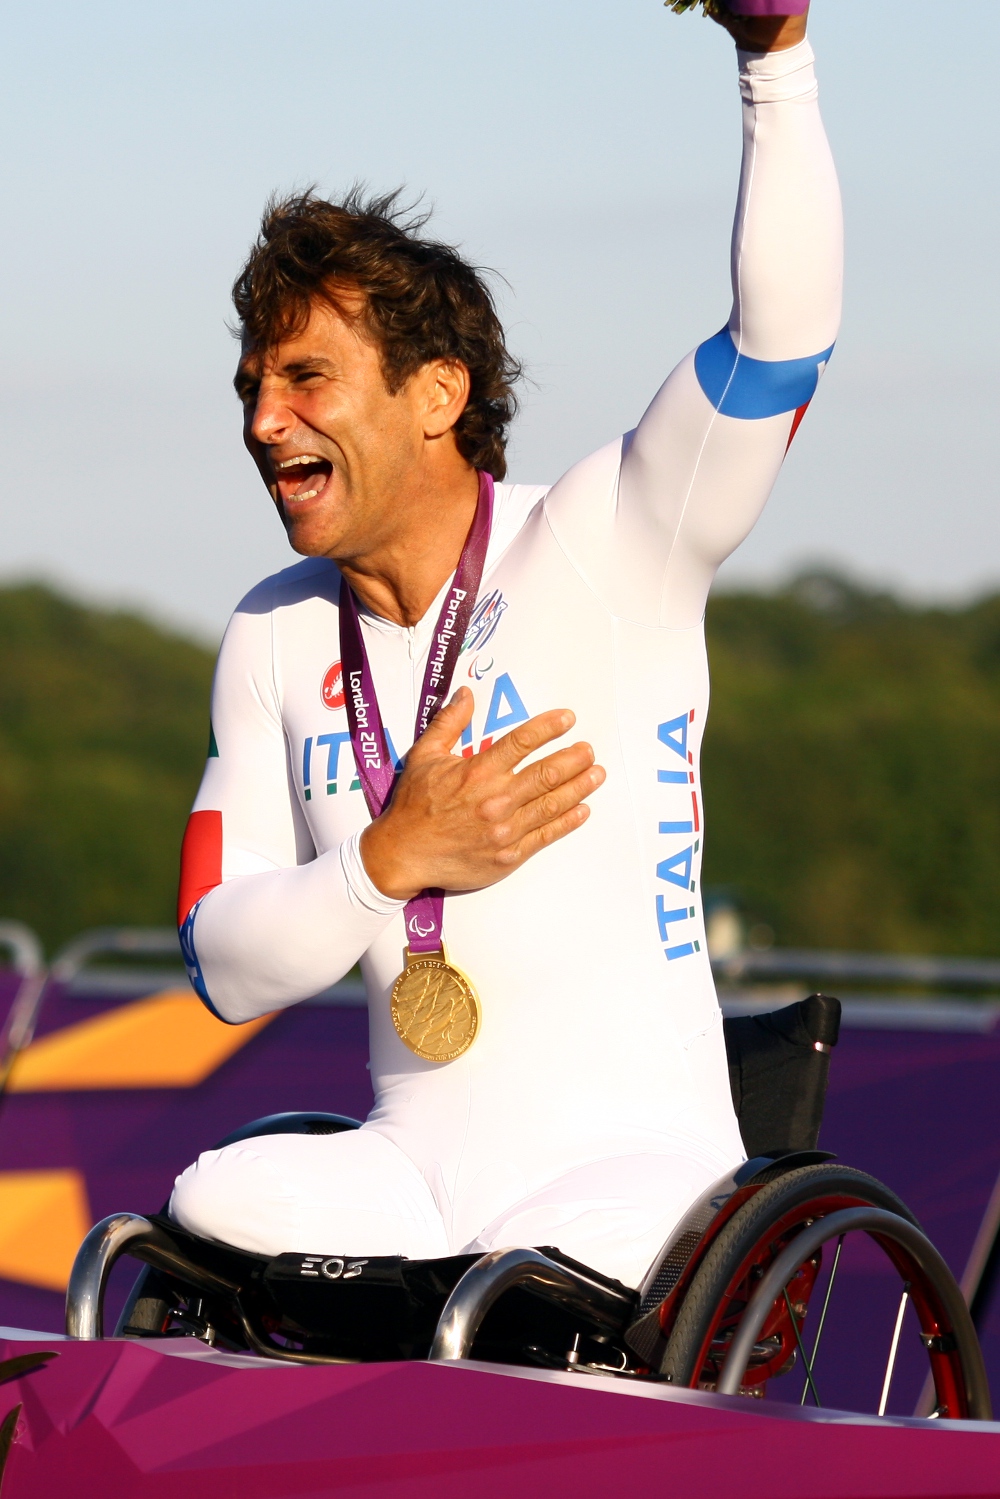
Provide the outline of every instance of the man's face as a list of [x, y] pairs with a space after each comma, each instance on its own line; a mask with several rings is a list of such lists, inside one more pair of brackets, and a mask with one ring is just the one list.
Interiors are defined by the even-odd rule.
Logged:
[[305, 330], [267, 350], [245, 345], [234, 384], [244, 406], [244, 439], [281, 516], [293, 549], [303, 555], [348, 559], [365, 554], [391, 538], [394, 520], [393, 495], [421, 460], [425, 433], [426, 383], [419, 372], [394, 395], [387, 388], [377, 348], [360, 320], [349, 316], [361, 307], [359, 299], [346, 305], [347, 319], [322, 300], [314, 302]]

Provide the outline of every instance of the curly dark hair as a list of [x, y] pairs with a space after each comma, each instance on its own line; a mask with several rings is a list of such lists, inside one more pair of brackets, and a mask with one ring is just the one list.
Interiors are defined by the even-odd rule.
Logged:
[[501, 481], [505, 475], [507, 431], [518, 407], [513, 387], [523, 371], [507, 348], [493, 298], [481, 269], [466, 262], [453, 247], [420, 236], [429, 215], [401, 205], [399, 191], [369, 197], [357, 185], [339, 202], [326, 201], [311, 190], [267, 202], [259, 235], [233, 286], [233, 299], [240, 323], [239, 333], [263, 349], [304, 330], [313, 301], [322, 297], [338, 309], [337, 286], [358, 290], [364, 295], [364, 321], [380, 350], [383, 373], [389, 390], [395, 394], [422, 365], [434, 359], [455, 359], [465, 364], [471, 376], [470, 398], [454, 429], [459, 451], [470, 463]]

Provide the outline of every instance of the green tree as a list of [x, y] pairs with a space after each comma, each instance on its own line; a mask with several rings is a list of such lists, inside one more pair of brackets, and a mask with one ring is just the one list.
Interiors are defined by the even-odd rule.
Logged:
[[39, 932], [49, 949], [87, 927], [102, 924], [169, 924], [173, 921], [180, 839], [205, 759], [212, 653], [133, 615], [92, 609], [62, 598], [44, 586], [28, 585], [0, 590], [0, 914], [25, 921]]
[[1000, 597], [952, 610], [909, 607], [831, 576], [813, 575], [774, 595], [718, 595], [709, 604], [708, 629], [714, 693], [704, 752], [706, 819], [706, 881], [736, 890], [748, 916], [772, 925], [779, 944], [988, 955], [1000, 949]]

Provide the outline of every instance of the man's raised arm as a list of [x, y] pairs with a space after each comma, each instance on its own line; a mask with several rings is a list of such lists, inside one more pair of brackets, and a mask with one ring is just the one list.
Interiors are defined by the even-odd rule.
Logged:
[[839, 321], [842, 275], [842, 222], [837, 178], [819, 112], [812, 48], [804, 36], [804, 16], [753, 20], [731, 17], [724, 23], [738, 42], [774, 50], [738, 51], [745, 145], [732, 243], [733, 306], [728, 324], [680, 363], [654, 398], [635, 432], [624, 438], [619, 489], [600, 516], [583, 516], [573, 493], [573, 471], [552, 491], [548, 507], [555, 531], [614, 612], [648, 623], [684, 628], [699, 622], [716, 569], [751, 530], [770, 492], [788, 446], [831, 353]]

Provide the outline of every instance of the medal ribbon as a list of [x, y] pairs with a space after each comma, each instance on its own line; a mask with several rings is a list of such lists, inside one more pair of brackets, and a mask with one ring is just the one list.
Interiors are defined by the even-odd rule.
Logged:
[[[492, 476], [480, 470], [477, 508], [452, 582], [448, 590], [433, 635], [419, 699], [413, 742], [417, 741], [447, 697], [482, 579], [491, 527], [494, 488]], [[353, 591], [342, 578], [339, 615], [343, 681], [352, 748], [362, 789], [373, 820], [380, 815], [391, 796], [395, 777]], [[406, 903], [404, 915], [410, 953], [430, 953], [442, 948], [444, 891], [428, 888]]]

